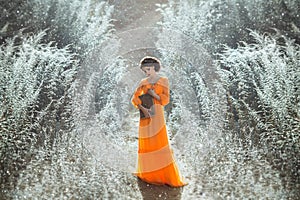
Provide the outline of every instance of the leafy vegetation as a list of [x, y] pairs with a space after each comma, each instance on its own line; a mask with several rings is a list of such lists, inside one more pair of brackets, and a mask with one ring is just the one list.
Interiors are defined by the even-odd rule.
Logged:
[[[171, 101], [166, 110], [166, 118], [172, 144], [182, 172], [189, 183], [182, 192], [182, 198], [189, 199], [199, 198], [226, 199], [299, 199], [300, 106], [299, 97], [300, 74], [299, 19], [299, 2], [294, 0], [270, 1], [215, 0], [211, 1], [170, 1], [167, 5], [156, 5], [163, 16], [156, 45], [160, 52], [165, 74], [169, 77], [171, 89]], [[119, 44], [111, 24], [112, 6], [105, 2], [76, 0], [70, 2], [62, 0], [39, 0], [19, 1], [1, 3], [0, 40], [0, 147], [1, 199], [24, 199], [29, 198], [54, 199], [90, 198], [115, 199], [143, 199], [136, 179], [128, 172], [137, 143], [131, 128], [134, 114], [130, 102], [131, 91], [125, 76], [129, 76], [127, 60], [118, 55]]]
[[[297, 198], [299, 194], [299, 99], [299, 47], [296, 22], [288, 19], [296, 19], [300, 16], [293, 11], [295, 6], [300, 6], [296, 1], [256, 1], [255, 6], [259, 5], [259, 13], [251, 2], [245, 1], [216, 1], [170, 1], [168, 5], [158, 5], [158, 9], [163, 13], [164, 20], [161, 24], [167, 34], [162, 32], [158, 45], [168, 66], [172, 66], [188, 81], [195, 92], [199, 110], [185, 108], [178, 113], [179, 106], [173, 111], [177, 113], [176, 119], [181, 119], [179, 127], [184, 126], [182, 130], [176, 128], [178, 140], [189, 145], [182, 146], [180, 150], [189, 164], [194, 166], [194, 173], [190, 176], [203, 177], [195, 180], [195, 191], [206, 191], [210, 194], [216, 194], [215, 198], [261, 198], [282, 199]], [[203, 49], [204, 46], [212, 56], [208, 57], [207, 52], [195, 53], [193, 49]], [[174, 93], [180, 93], [184, 96], [191, 96], [187, 93], [174, 90]], [[272, 5], [273, 12], [267, 11], [267, 5]], [[210, 70], [219, 72], [217, 76], [209, 72]], [[193, 69], [188, 73], [184, 73], [185, 69]], [[185, 54], [181, 49], [190, 49]], [[209, 81], [215, 76], [215, 82]], [[269, 22], [261, 24], [262, 20]], [[204, 194], [198, 193], [199, 197]], [[261, 34], [266, 31], [270, 33]], [[230, 8], [231, 12], [226, 12]]]
[[264, 150], [263, 153], [268, 161], [278, 168], [286, 178], [284, 178], [288, 184], [295, 185], [299, 182], [299, 165], [298, 161], [299, 153], [299, 134], [300, 129], [299, 118], [299, 85], [300, 81], [297, 75], [300, 71], [299, 64], [299, 46], [286, 38], [284, 45], [278, 45], [278, 38], [271, 36], [263, 36], [253, 32], [251, 33], [257, 42], [250, 44], [245, 44], [236, 49], [227, 49], [221, 57], [221, 64], [228, 67], [228, 70], [222, 70], [224, 85], [228, 93], [228, 104], [232, 110], [228, 114], [229, 122], [236, 121], [239, 125], [233, 128], [240, 141], [248, 146], [256, 146]]
[[14, 182], [13, 180], [17, 175], [20, 169], [22, 169], [35, 153], [36, 146], [51, 146], [55, 138], [59, 138], [63, 129], [70, 129], [70, 118], [71, 112], [68, 106], [72, 84], [76, 74], [77, 66], [73, 59], [73, 55], [67, 48], [59, 49], [51, 44], [42, 44], [41, 39], [46, 34], [42, 31], [39, 35], [25, 38], [21, 44], [16, 46], [13, 40], [7, 41], [7, 44], [1, 46], [1, 108], [1, 178], [1, 183], [8, 181]]

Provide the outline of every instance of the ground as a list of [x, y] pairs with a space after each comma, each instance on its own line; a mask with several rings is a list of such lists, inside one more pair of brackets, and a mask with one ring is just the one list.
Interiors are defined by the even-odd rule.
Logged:
[[[148, 53], [152, 54], [154, 53], [153, 48], [155, 48], [154, 44], [156, 40], [155, 30], [153, 27], [157, 27], [156, 23], [161, 20], [161, 16], [159, 12], [155, 11], [157, 7], [155, 4], [160, 4], [167, 3], [167, 0], [154, 0], [150, 1], [144, 0], [132, 0], [126, 1], [110, 0], [111, 5], [115, 5], [115, 13], [112, 17], [115, 19], [114, 24], [118, 37], [121, 39], [121, 49], [120, 51], [122, 55], [128, 58], [132, 61], [132, 65], [128, 72], [130, 74], [136, 74], [132, 81], [135, 82], [141, 77], [141, 73], [130, 73], [136, 69], [139, 59]], [[181, 199], [181, 194], [184, 188], [173, 188], [166, 186], [159, 186], [148, 184], [142, 181], [137, 180], [140, 191], [144, 200], [167, 199], [177, 200]], [[138, 129], [138, 116], [136, 110], [131, 110], [129, 116], [132, 120], [131, 123], [124, 124], [124, 131], [128, 132], [129, 140], [133, 142], [138, 143], [132, 133], [137, 133]], [[130, 84], [134, 86], [134, 83]], [[174, 145], [173, 148], [177, 148]]]

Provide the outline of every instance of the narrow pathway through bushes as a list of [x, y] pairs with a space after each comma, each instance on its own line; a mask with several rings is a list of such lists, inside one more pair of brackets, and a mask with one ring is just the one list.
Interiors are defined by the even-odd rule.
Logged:
[[[167, 0], [155, 0], [151, 1], [143, 0], [132, 0], [124, 2], [114, 0], [110, 0], [110, 4], [115, 5], [115, 10], [113, 18], [115, 19], [114, 23], [117, 35], [121, 41], [120, 51], [123, 57], [131, 61], [131, 66], [126, 73], [131, 75], [131, 82], [127, 84], [132, 86], [141, 78], [142, 74], [133, 70], [138, 70], [137, 65], [142, 57], [148, 54], [153, 55], [156, 39], [155, 30], [152, 28], [157, 26], [156, 24], [162, 17], [159, 12], [156, 11], [156, 4], [167, 3]], [[137, 183], [143, 199], [147, 200], [162, 199], [168, 199], [177, 200], [181, 199], [183, 188], [173, 188], [166, 186], [157, 186], [145, 183], [137, 179]], [[124, 124], [123, 130], [127, 132], [128, 138], [128, 143], [137, 143], [138, 123], [138, 113], [133, 107], [129, 113], [128, 122]], [[173, 148], [177, 148], [174, 145]]]

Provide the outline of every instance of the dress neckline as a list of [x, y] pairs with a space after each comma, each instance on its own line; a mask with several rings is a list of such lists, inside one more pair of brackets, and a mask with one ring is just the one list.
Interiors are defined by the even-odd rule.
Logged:
[[150, 84], [156, 84], [161, 78], [161, 76], [158, 76], [157, 80], [154, 82], [150, 82], [147, 77], [146, 81]]

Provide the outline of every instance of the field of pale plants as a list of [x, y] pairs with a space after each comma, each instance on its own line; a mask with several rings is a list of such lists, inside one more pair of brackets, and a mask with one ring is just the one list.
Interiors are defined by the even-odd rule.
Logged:
[[[162, 74], [170, 79], [171, 101], [164, 111], [170, 140], [181, 171], [189, 184], [180, 190], [180, 199], [296, 199], [300, 197], [300, 170], [299, 166], [300, 148], [300, 46], [299, 1], [254, 1], [221, 0], [205, 1], [170, 1], [166, 5], [157, 5], [157, 10], [164, 17], [158, 25], [161, 29], [156, 46], [155, 56], [159, 57], [163, 64]], [[18, 0], [2, 4], [0, 48], [0, 199], [146, 199], [145, 189], [131, 173], [134, 169], [136, 156], [138, 113], [130, 103], [135, 81], [124, 81], [127, 77], [137, 78], [135, 72], [129, 71], [131, 60], [118, 54], [119, 42], [112, 25], [113, 6], [103, 1], [30, 0], [25, 2]], [[226, 12], [230, 7], [233, 12]]]

